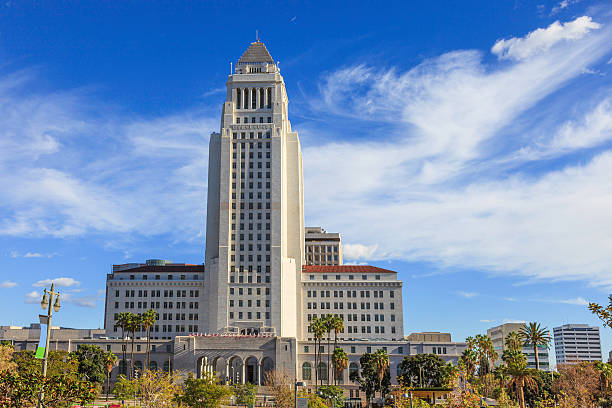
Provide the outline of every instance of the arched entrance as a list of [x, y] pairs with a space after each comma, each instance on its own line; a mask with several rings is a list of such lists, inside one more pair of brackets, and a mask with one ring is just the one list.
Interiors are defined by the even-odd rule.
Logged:
[[259, 385], [259, 362], [255, 357], [251, 356], [245, 360], [245, 381], [249, 383]]
[[244, 368], [243, 362], [241, 358], [237, 356], [234, 356], [230, 358], [228, 366], [229, 372], [228, 378], [231, 383], [243, 383], [244, 379], [244, 372], [243, 368]]
[[269, 357], [264, 357], [261, 362], [260, 374], [261, 384], [265, 384], [266, 380], [266, 375], [267, 373], [271, 373], [274, 368], [274, 361]]

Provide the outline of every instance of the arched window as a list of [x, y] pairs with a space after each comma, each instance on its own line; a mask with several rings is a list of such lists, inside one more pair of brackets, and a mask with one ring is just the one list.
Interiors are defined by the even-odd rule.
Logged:
[[355, 362], [351, 362], [349, 366], [349, 378], [353, 378], [353, 377], [358, 375], [359, 371], [359, 365]]
[[318, 378], [321, 380], [327, 380], [328, 378], [328, 373], [327, 366], [325, 363], [321, 362], [318, 367]]
[[157, 370], [158, 368], [158, 366], [156, 362], [155, 361], [151, 361], [149, 365], [149, 369], [152, 370]]
[[168, 372], [170, 372], [172, 369], [172, 367], [169, 361], [165, 361], [163, 367], [163, 371]]
[[305, 380], [311, 380], [311, 365], [309, 362], [305, 362], [302, 366], [302, 379]]

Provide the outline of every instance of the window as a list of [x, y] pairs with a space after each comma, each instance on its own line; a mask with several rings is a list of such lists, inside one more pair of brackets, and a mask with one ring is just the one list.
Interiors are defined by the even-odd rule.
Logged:
[[318, 378], [321, 380], [326, 381], [328, 377], [327, 365], [325, 363], [321, 362], [318, 367]]
[[302, 366], [302, 379], [305, 380], [311, 380], [311, 365], [309, 362], [305, 362]]

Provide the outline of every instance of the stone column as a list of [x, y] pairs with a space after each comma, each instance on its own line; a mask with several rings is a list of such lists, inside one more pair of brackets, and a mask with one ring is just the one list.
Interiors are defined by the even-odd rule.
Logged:
[[241, 384], [245, 384], [245, 371], [246, 373], [245, 367], [245, 363], [246, 362], [242, 361], [241, 368]]

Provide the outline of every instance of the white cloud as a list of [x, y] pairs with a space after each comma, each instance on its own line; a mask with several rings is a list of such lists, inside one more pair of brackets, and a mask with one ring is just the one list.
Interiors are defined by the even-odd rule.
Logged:
[[17, 283], [12, 281], [6, 280], [7, 281], [0, 282], [0, 288], [12, 288], [17, 286], [18, 285]]
[[515, 319], [506, 318], [502, 320], [504, 324], [505, 323], [526, 323], [526, 321], [525, 320]]
[[11, 251], [12, 252], [10, 254], [12, 258], [24, 257], [22, 258], [51, 258], [57, 255], [59, 254], [55, 252], [53, 253], [49, 253], [31, 252], [29, 251], [24, 254], [22, 254], [17, 251]]
[[566, 122], [552, 140], [550, 148], [554, 151], [561, 151], [592, 147], [607, 141], [612, 140], [612, 99], [608, 98], [598, 104], [593, 111], [589, 113], [578, 123], [571, 121]]
[[359, 244], [344, 244], [342, 248], [343, 252], [343, 257], [348, 260], [365, 260], [372, 259], [378, 248], [377, 244], [367, 246]]
[[601, 25], [595, 22], [589, 16], [582, 16], [572, 21], [564, 23], [556, 21], [548, 27], [544, 29], [538, 29], [521, 38], [512, 38], [505, 40], [502, 39], [495, 43], [491, 50], [500, 59], [523, 60], [548, 50], [560, 42], [568, 40], [576, 40], [582, 38], [592, 30], [599, 29]]
[[[511, 131], [516, 119], [571, 80], [580, 77], [583, 68], [602, 59], [612, 49], [608, 26], [573, 41], [564, 41], [523, 59], [484, 65], [479, 53], [471, 51], [453, 52], [425, 62], [405, 72], [398, 69], [380, 70], [361, 65], [343, 69], [329, 75], [321, 85], [322, 100], [313, 102], [313, 108], [326, 109], [355, 121], [381, 121], [386, 127], [384, 132], [375, 132], [367, 141], [331, 142], [320, 145], [305, 145], [304, 152], [305, 191], [318, 191], [304, 197], [308, 222], [341, 231], [345, 240], [367, 247], [378, 245], [370, 259], [388, 258], [431, 262], [441, 267], [471, 268], [501, 274], [553, 280], [584, 279], [592, 284], [612, 287], [612, 278], [607, 267], [612, 263], [608, 233], [612, 228], [612, 213], [609, 208], [612, 197], [612, 152], [601, 151], [593, 157], [532, 174], [519, 168], [499, 169], [499, 160], [514, 156], [523, 143], [513, 139], [519, 136], [529, 141], [530, 135], [513, 135]], [[605, 130], [603, 119], [577, 120], [573, 127], [578, 134], [582, 126]], [[583, 138], [594, 135], [585, 129]], [[544, 143], [551, 143], [553, 131]]]
[[490, 323], [494, 322], [494, 320], [486, 319], [480, 319], [480, 322], [486, 323]]
[[59, 278], [41, 280], [33, 284], [32, 286], [37, 287], [45, 287], [50, 286], [53, 282], [56, 286], [63, 287], [67, 287], [76, 286], [80, 285], [80, 282], [72, 278], [64, 277]]
[[560, 300], [557, 302], [560, 303], [575, 305], [584, 306], [588, 305], [589, 302], [585, 299], [581, 297], [575, 297], [577, 298], [573, 298]]
[[473, 298], [479, 295], [478, 293], [474, 292], [458, 291], [457, 294], [462, 297], [469, 299]]
[[575, 4], [580, 2], [582, 0], [563, 0], [551, 9], [551, 15], [553, 15], [569, 7], [570, 5]]
[[31, 304], [33, 304], [40, 303], [42, 299], [42, 293], [40, 293], [36, 291], [33, 291], [26, 294], [25, 295], [25, 302]]

